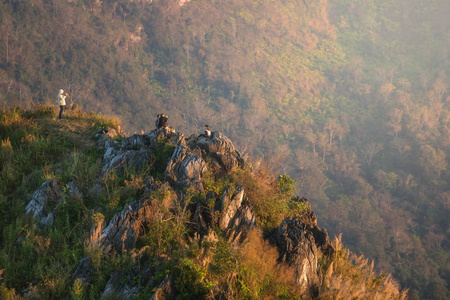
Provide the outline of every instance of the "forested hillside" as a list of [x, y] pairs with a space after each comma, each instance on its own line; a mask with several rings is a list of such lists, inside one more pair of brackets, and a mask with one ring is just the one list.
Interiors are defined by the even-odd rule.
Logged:
[[186, 132], [200, 132], [205, 123], [229, 136], [243, 149], [251, 150], [255, 155], [271, 157], [279, 166], [279, 172], [288, 174], [298, 182], [298, 193], [309, 199], [320, 220], [332, 235], [342, 233], [344, 242], [354, 251], [374, 260], [381, 270], [394, 274], [414, 299], [448, 299], [450, 275], [449, 256], [449, 122], [450, 20], [450, 4], [447, 0], [354, 1], [334, 0], [324, 1], [217, 1], [195, 0], [180, 5], [177, 1], [14, 1], [0, 3], [1, 36], [0, 41], [0, 104], [28, 106], [30, 102], [56, 104], [56, 94], [60, 87], [69, 92], [72, 101], [85, 109], [119, 117], [127, 132], [152, 129], [157, 112], [169, 114], [169, 124]]

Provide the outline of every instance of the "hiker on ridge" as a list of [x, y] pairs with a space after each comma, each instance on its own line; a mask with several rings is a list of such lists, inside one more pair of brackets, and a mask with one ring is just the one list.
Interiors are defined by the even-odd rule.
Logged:
[[207, 137], [211, 137], [211, 130], [210, 130], [208, 125], [205, 125], [205, 136]]
[[158, 121], [157, 129], [158, 127], [158, 129], [162, 127], [166, 127], [167, 125], [168, 120], [168, 116], [164, 115], [165, 114], [160, 114]]
[[204, 137], [208, 138], [211, 137], [211, 130], [210, 130], [208, 125], [205, 125], [205, 132], [204, 134], [200, 134], [199, 137], [200, 139], [200, 137]]
[[59, 90], [58, 99], [60, 107], [59, 118], [61, 121], [63, 113], [64, 112], [64, 108], [66, 105], [65, 99], [68, 95], [66, 92], [65, 95], [63, 89], [61, 89]]
[[155, 127], [158, 128], [159, 128], [158, 125], [159, 125], [159, 121], [161, 114], [158, 114], [156, 119], [155, 122]]

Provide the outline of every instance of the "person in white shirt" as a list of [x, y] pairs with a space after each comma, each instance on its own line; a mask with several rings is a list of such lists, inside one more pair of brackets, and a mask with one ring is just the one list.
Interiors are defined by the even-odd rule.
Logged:
[[65, 95], [63, 89], [60, 89], [59, 91], [58, 98], [60, 109], [59, 115], [59, 119], [62, 119], [63, 111], [64, 113], [64, 108], [66, 104], [65, 99], [68, 95], [66, 92]]
[[199, 138], [201, 137], [210, 138], [212, 133], [211, 134], [211, 130], [210, 130], [208, 125], [205, 125], [205, 133], [203, 134], [201, 134], [197, 137]]
[[207, 137], [211, 137], [211, 132], [208, 125], [205, 125], [205, 136]]

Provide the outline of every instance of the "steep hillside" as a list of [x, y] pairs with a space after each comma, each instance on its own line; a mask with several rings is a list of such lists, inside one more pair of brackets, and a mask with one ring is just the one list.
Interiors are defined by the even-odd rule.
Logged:
[[167, 299], [250, 299], [297, 298], [346, 299], [356, 297], [360, 299], [405, 299], [405, 295], [389, 276], [375, 274], [365, 258], [352, 255], [337, 239], [331, 244], [325, 230], [321, 230], [307, 200], [293, 195], [295, 182], [286, 175], [272, 177], [267, 165], [242, 157], [228, 138], [219, 132], [213, 132], [211, 137], [188, 137], [168, 127], [126, 137], [116, 121], [76, 110], [69, 112], [65, 120], [57, 120], [52, 107], [39, 107], [29, 111], [14, 109], [0, 111], [1, 147], [0, 155], [1, 177], [0, 207], [1, 211], [0, 256], [0, 299], [125, 299]]

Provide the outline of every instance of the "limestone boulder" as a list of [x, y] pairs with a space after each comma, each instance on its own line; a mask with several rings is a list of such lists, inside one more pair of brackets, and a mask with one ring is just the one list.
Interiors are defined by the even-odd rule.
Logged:
[[283, 220], [276, 233], [276, 240], [278, 249], [280, 256], [280, 261], [285, 263], [294, 268], [298, 285], [304, 292], [314, 296], [318, 288], [321, 278], [321, 271], [318, 262], [319, 251], [313, 234], [308, 225], [297, 218]]
[[219, 206], [221, 212], [219, 220], [219, 228], [228, 236], [232, 236], [233, 239], [237, 238], [245, 229], [256, 226], [256, 218], [253, 210], [248, 201], [244, 201], [245, 192], [243, 186], [239, 186], [232, 192], [229, 188], [224, 192], [221, 200]]
[[63, 198], [62, 192], [57, 183], [56, 179], [51, 179], [51, 180], [44, 182], [39, 189], [33, 192], [31, 200], [26, 207], [26, 213], [31, 215], [43, 226], [49, 226], [53, 224], [54, 218], [53, 210], [57, 205], [58, 203], [62, 202]]
[[253, 209], [249, 203], [245, 198], [245, 192], [243, 186], [239, 186], [234, 190], [227, 189], [223, 194], [221, 198], [216, 198], [214, 194], [207, 194], [206, 201], [207, 205], [203, 205], [198, 203], [193, 214], [192, 223], [196, 232], [202, 241], [206, 237], [210, 236], [212, 229], [216, 227], [220, 228], [225, 237], [232, 241], [240, 242], [245, 238], [248, 230], [256, 226], [256, 218]]
[[[92, 241], [95, 241], [95, 244], [102, 247], [104, 254], [110, 254], [115, 251], [121, 253], [134, 249], [138, 238], [143, 232], [145, 228], [152, 220], [152, 210], [151, 199], [139, 201], [134, 201], [126, 205], [126, 207], [119, 213], [115, 215], [106, 228], [102, 230], [99, 238], [91, 238]], [[94, 232], [94, 234], [98, 232], [98, 228]]]
[[201, 192], [203, 192], [203, 185], [201, 179], [202, 174], [207, 170], [206, 163], [201, 156], [200, 151], [190, 151], [190, 149], [184, 146], [180, 145], [175, 148], [175, 149], [165, 171], [165, 179], [174, 187], [181, 189], [192, 186]]
[[85, 257], [80, 260], [77, 268], [72, 276], [72, 281], [76, 281], [74, 280], [79, 279], [85, 284], [86, 284], [90, 283], [92, 274], [94, 273], [94, 270], [91, 258], [87, 257]]
[[182, 133], [177, 133], [171, 128], [166, 127], [150, 131], [141, 135], [137, 134], [116, 141], [109, 133], [102, 133], [101, 136], [97, 142], [97, 146], [104, 151], [102, 162], [101, 176], [103, 177], [109, 172], [113, 170], [120, 175], [125, 168], [133, 168], [137, 172], [142, 170], [152, 163], [151, 153], [158, 150], [158, 146], [161, 142], [170, 144], [174, 146], [186, 146], [186, 142]]
[[242, 159], [240, 154], [235, 148], [232, 142], [226, 136], [219, 132], [213, 132], [211, 137], [207, 137], [201, 136], [195, 141], [195, 145], [204, 151], [206, 155], [207, 155], [221, 167], [221, 170], [227, 173], [231, 172], [244, 164], [244, 160]]
[[118, 174], [122, 174], [125, 169], [132, 169], [137, 172], [138, 172], [146, 168], [150, 163], [150, 156], [147, 150], [130, 150], [122, 152], [115, 152], [113, 156], [106, 156], [105, 152], [101, 173], [104, 177], [107, 172], [115, 171]]

